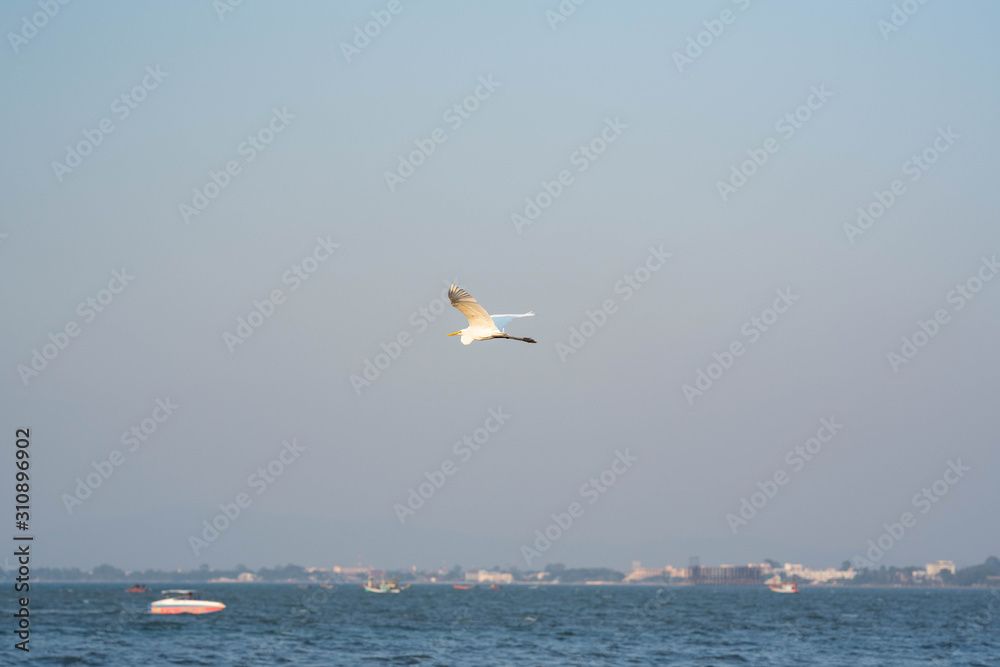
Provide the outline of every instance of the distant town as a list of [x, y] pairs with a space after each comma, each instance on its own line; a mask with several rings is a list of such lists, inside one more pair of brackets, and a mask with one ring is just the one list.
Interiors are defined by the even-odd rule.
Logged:
[[515, 568], [464, 569], [459, 566], [434, 570], [420, 570], [415, 567], [402, 570], [385, 570], [363, 565], [322, 567], [304, 567], [292, 564], [255, 570], [239, 565], [230, 570], [215, 570], [204, 564], [197, 570], [164, 571], [160, 570], [128, 571], [104, 564], [87, 571], [76, 568], [39, 568], [34, 572], [36, 581], [49, 582], [238, 583], [361, 584], [370, 578], [395, 579], [400, 582], [420, 584], [450, 583], [503, 585], [616, 584], [689, 586], [694, 585], [732, 585], [751, 586], [779, 582], [795, 582], [804, 586], [913, 586], [924, 587], [985, 586], [1000, 587], [1000, 559], [992, 556], [980, 565], [957, 569], [952, 561], [941, 560], [919, 566], [866, 568], [856, 569], [846, 560], [840, 568], [815, 569], [794, 563], [779, 563], [772, 560], [744, 565], [701, 566], [697, 558], [692, 558], [686, 567], [645, 567], [635, 560], [627, 573], [608, 568], [568, 568], [560, 564], [551, 564], [540, 570], [526, 571]]

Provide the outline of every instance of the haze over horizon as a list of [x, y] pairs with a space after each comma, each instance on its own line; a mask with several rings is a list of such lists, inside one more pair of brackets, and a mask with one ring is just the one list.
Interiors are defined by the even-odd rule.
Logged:
[[[241, 4], [219, 15], [211, 2], [66, 4], [29, 38], [9, 39], [0, 66], [5, 86], [0, 244], [3, 433], [30, 427], [35, 567], [214, 568], [368, 563], [379, 567], [604, 566], [745, 563], [771, 558], [825, 568], [864, 554], [908, 512], [913, 520], [874, 564], [903, 566], [950, 558], [961, 568], [1000, 554], [996, 412], [1000, 390], [1000, 266], [995, 185], [1000, 147], [996, 3], [922, 4], [892, 31], [893, 1], [808, 5], [732, 0], [692, 6], [587, 2], [559, 21], [559, 3], [426, 4], [381, 0], [356, 4]], [[443, 294], [456, 281], [492, 313], [536, 312], [506, 329], [539, 344], [497, 340], [463, 344], [449, 334], [467, 325]], [[22, 0], [0, 6], [2, 32], [19, 35], [40, 5]], [[528, 564], [523, 550], [577, 502], [570, 525]], [[12, 511], [13, 454], [0, 461], [5, 511]], [[385, 24], [361, 47], [355, 31], [378, 19]], [[217, 539], [207, 539], [204, 524], [229, 511]]]

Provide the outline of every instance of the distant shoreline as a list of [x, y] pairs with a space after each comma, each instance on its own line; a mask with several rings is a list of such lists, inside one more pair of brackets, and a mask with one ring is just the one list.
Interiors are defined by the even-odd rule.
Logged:
[[[574, 582], [569, 583], [549, 582], [512, 582], [501, 586], [502, 588], [585, 587], [595, 588], [606, 587], [637, 588], [641, 587], [654, 588], [765, 588], [768, 584], [733, 584], [729, 585], [709, 584], [668, 583]], [[362, 582], [319, 582], [304, 580], [257, 582], [236, 581], [212, 582], [193, 580], [145, 580], [139, 583], [146, 585], [183, 585], [193, 587], [242, 585], [251, 586], [263, 586], [267, 585], [286, 586], [291, 585], [315, 587], [332, 585], [336, 588], [347, 587], [351, 588], [362, 586]], [[936, 585], [932, 586], [901, 584], [891, 585], [877, 584], [836, 585], [802, 583], [802, 590], [812, 589], [818, 590], [884, 589], [899, 590], [991, 590], [1000, 589], [1000, 585]], [[64, 584], [117, 586], [135, 584], [134, 580], [110, 581], [92, 581], [35, 579], [34, 584]], [[413, 587], [438, 586], [470, 585], [474, 588], [489, 589], [489, 584], [471, 584], [463, 580], [432, 582], [409, 582]]]

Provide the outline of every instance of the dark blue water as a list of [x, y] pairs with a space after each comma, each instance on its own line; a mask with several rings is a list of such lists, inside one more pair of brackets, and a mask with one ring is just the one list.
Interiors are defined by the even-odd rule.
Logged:
[[[444, 586], [416, 586], [398, 595], [372, 595], [353, 585], [303, 590], [294, 585], [204, 585], [204, 598], [226, 603], [227, 609], [210, 615], [153, 616], [145, 612], [147, 603], [160, 598], [158, 585], [150, 594], [126, 594], [122, 584], [32, 584], [31, 596], [33, 626], [31, 662], [74, 665], [597, 665], [1000, 665], [1000, 590], [806, 589], [796, 595], [779, 595], [762, 588], [580, 586], [459, 590]], [[14, 664], [12, 618], [5, 612], [4, 645], [0, 651], [0, 664]], [[13, 595], [4, 591], [5, 610], [13, 609]]]

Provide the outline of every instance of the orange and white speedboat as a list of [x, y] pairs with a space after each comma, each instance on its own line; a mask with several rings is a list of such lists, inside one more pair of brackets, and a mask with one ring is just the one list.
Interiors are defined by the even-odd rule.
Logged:
[[184, 613], [197, 614], [202, 614], [220, 611], [226, 607], [223, 603], [198, 599], [196, 590], [166, 590], [161, 592], [169, 597], [149, 604], [149, 612], [155, 614], [180, 614]]

